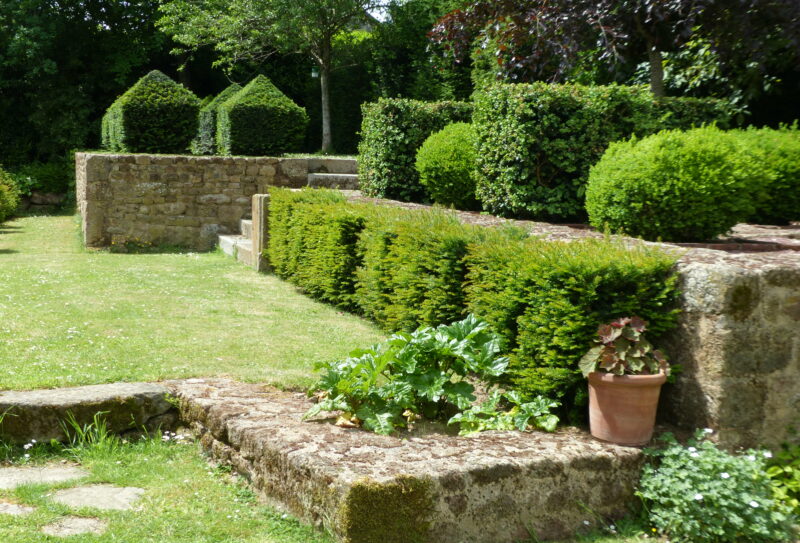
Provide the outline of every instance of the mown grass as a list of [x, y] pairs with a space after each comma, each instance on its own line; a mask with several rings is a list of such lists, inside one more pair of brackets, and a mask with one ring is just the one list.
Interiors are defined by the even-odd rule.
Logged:
[[[106, 441], [98, 444], [80, 446], [70, 451], [63, 451], [56, 456], [43, 453], [35, 463], [67, 461], [76, 463], [90, 473], [85, 479], [52, 485], [26, 485], [14, 490], [0, 490], [0, 500], [36, 507], [34, 512], [25, 516], [0, 515], [0, 541], [19, 543], [37, 543], [66, 540], [41, 534], [42, 527], [67, 515], [74, 515], [99, 518], [108, 522], [108, 530], [102, 535], [73, 536], [67, 539], [75, 543], [93, 542], [136, 543], [148, 542], [169, 543], [329, 543], [333, 540], [322, 532], [272, 508], [262, 505], [244, 483], [232, 477], [227, 470], [213, 467], [207, 463], [194, 443], [163, 442], [156, 438], [125, 444]], [[143, 488], [145, 492], [141, 500], [130, 511], [104, 511], [87, 508], [73, 510], [50, 499], [48, 494], [57, 489], [97, 483]]]
[[120, 254], [82, 249], [76, 219], [70, 216], [24, 217], [0, 225], [0, 368], [0, 389], [20, 389], [203, 376], [227, 376], [244, 381], [272, 383], [281, 386], [305, 386], [311, 383], [314, 362], [344, 357], [350, 350], [382, 340], [382, 334], [372, 323], [310, 300], [276, 277], [257, 273], [219, 253]]

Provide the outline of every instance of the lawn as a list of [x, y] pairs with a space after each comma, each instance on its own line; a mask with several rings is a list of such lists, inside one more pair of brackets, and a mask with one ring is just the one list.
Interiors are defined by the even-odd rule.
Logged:
[[259, 274], [219, 253], [123, 254], [82, 249], [77, 221], [73, 216], [25, 217], [0, 225], [0, 368], [0, 389], [20, 389], [69, 386], [118, 381], [144, 381], [201, 376], [227, 376], [241, 380], [293, 387], [311, 384], [315, 362], [344, 357], [350, 350], [380, 341], [384, 335], [370, 322], [312, 301], [274, 276]]

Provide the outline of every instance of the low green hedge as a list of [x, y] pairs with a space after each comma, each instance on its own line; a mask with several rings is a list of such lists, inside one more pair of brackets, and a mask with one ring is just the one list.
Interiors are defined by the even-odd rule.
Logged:
[[764, 198], [772, 177], [762, 158], [748, 151], [737, 132], [731, 133], [710, 126], [686, 131], [666, 131], [638, 140], [613, 143], [601, 160], [592, 168], [587, 189], [586, 206], [591, 224], [598, 228], [606, 228], [650, 240], [681, 241], [706, 241], [726, 232], [734, 225], [751, 217]]
[[410, 331], [421, 325], [434, 325], [458, 320], [470, 312], [487, 321], [504, 337], [507, 351], [513, 355], [513, 385], [531, 397], [540, 393], [561, 399], [567, 408], [581, 402], [582, 390], [578, 360], [591, 345], [598, 325], [619, 316], [640, 315], [649, 321], [655, 338], [675, 324], [676, 281], [672, 274], [674, 258], [652, 247], [630, 248], [608, 240], [553, 242], [531, 239], [522, 229], [491, 229], [460, 224], [452, 215], [442, 211], [414, 211], [345, 202], [338, 193], [328, 191], [271, 189], [269, 258], [278, 275], [303, 288], [311, 296], [347, 309], [354, 309], [391, 331]]
[[196, 155], [213, 155], [216, 151], [216, 141], [217, 111], [221, 105], [242, 89], [239, 84], [233, 83], [204, 105], [200, 110], [199, 115], [198, 130], [196, 138], [192, 141], [191, 148], [192, 153]]
[[767, 170], [772, 178], [769, 182], [764, 200], [758, 204], [757, 208], [748, 221], [763, 224], [782, 224], [800, 220], [800, 131], [796, 124], [791, 127], [784, 127], [780, 129], [751, 129], [737, 132], [740, 140], [749, 153], [754, 154], [759, 168]]
[[427, 102], [405, 99], [390, 99], [382, 98], [376, 102], [364, 104], [362, 110], [361, 140], [358, 147], [359, 178], [361, 189], [368, 196], [396, 199], [406, 201], [423, 201], [427, 197], [424, 187], [420, 184], [415, 165], [417, 151], [431, 134], [454, 122], [469, 122], [472, 112], [472, 104], [452, 101], [438, 102]]
[[14, 178], [4, 170], [0, 169], [0, 223], [14, 214], [18, 207], [20, 199], [20, 191]]
[[280, 91], [267, 77], [260, 75], [217, 108], [217, 150], [220, 154], [257, 156], [266, 155], [279, 155], [290, 152], [300, 151], [303, 145], [309, 120], [305, 110]]
[[473, 120], [478, 137], [477, 195], [485, 210], [500, 215], [563, 221], [585, 219], [584, 196], [589, 168], [598, 161], [611, 142], [628, 138], [632, 135], [647, 135], [665, 128], [686, 128], [715, 120], [726, 126], [730, 119], [722, 103], [714, 100], [682, 99], [674, 98], [657, 101], [644, 87], [533, 84], [498, 84], [485, 88], [476, 94]]
[[454, 123], [428, 137], [418, 151], [416, 159], [416, 167], [421, 183], [434, 203], [465, 210], [479, 209], [475, 194], [475, 171], [477, 160], [475, 131], [470, 123]]
[[105, 149], [120, 152], [147, 153], [186, 153], [197, 131], [200, 100], [190, 91], [155, 69], [143, 77], [110, 106], [102, 120], [102, 144]]

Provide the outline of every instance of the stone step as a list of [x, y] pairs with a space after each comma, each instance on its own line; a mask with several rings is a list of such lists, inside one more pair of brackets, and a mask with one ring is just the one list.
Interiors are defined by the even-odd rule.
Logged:
[[330, 158], [320, 157], [318, 158], [310, 158], [308, 161], [308, 169], [309, 173], [358, 174], [357, 159]]
[[218, 244], [222, 252], [232, 257], [235, 257], [236, 251], [236, 246], [239, 240], [244, 238], [240, 235], [219, 235], [218, 238]]
[[252, 256], [253, 250], [252, 241], [246, 238], [242, 238], [237, 242], [236, 249], [236, 257], [238, 261], [246, 265], [250, 266], [252, 262]]
[[252, 239], [252, 227], [253, 223], [252, 219], [242, 219], [240, 222], [241, 235], [248, 239]]
[[316, 188], [325, 188], [347, 190], [359, 190], [358, 174], [317, 173], [312, 173], [308, 175], [308, 186]]
[[18, 444], [23, 444], [35, 439], [40, 442], [47, 442], [52, 439], [61, 440], [66, 438], [63, 427], [71, 415], [81, 427], [92, 423], [95, 415], [101, 411], [110, 433], [117, 433], [144, 427], [155, 429], [160, 423], [167, 429], [175, 422], [173, 406], [167, 401], [167, 389], [160, 385], [147, 383], [116, 383], [104, 385], [95, 385], [51, 390], [11, 391], [0, 393], [0, 413], [9, 412], [0, 425], [0, 434], [5, 439]]
[[397, 533], [408, 533], [408, 541], [447, 543], [482, 542], [507, 543], [531, 539], [567, 539], [604, 519], [624, 517], [628, 506], [636, 502], [635, 490], [643, 460], [641, 450], [599, 442], [578, 429], [564, 429], [554, 433], [486, 432], [470, 437], [418, 432], [404, 436], [383, 436], [358, 429], [338, 427], [329, 419], [301, 420], [305, 411], [313, 405], [306, 395], [224, 380], [194, 379], [166, 384], [180, 401], [181, 418], [197, 433], [204, 447], [219, 461], [229, 464], [269, 499], [278, 502], [308, 522], [324, 525], [343, 542], [364, 543], [397, 539]]

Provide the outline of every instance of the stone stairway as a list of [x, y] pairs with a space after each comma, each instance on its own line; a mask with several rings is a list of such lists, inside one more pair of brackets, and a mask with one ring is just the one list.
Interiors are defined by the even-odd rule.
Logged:
[[[330, 158], [323, 157], [308, 159], [308, 171], [307, 186], [315, 188], [324, 188], [346, 190], [358, 190], [359, 186], [356, 159]], [[243, 218], [240, 222], [240, 234], [218, 235], [218, 244], [221, 250], [228, 255], [247, 265], [258, 269], [254, 256], [253, 241], [253, 220]]]

